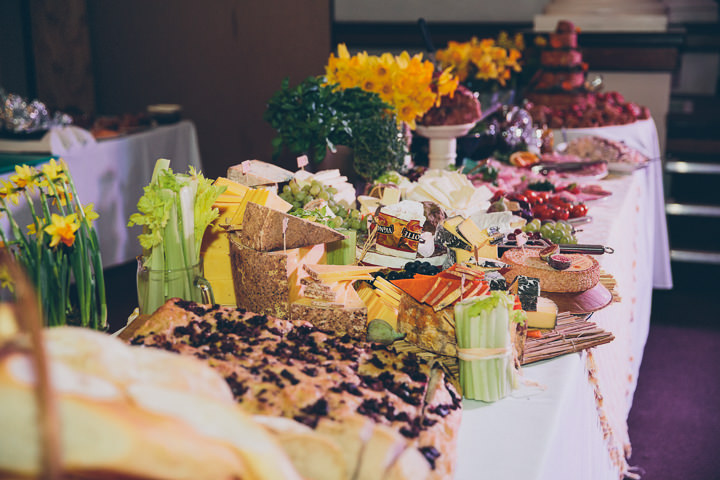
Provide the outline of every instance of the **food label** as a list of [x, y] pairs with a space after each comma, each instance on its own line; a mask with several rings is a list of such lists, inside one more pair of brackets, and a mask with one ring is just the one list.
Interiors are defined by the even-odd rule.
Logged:
[[422, 226], [418, 220], [413, 220], [407, 221], [385, 213], [381, 212], [375, 216], [376, 239], [378, 251], [392, 255], [400, 256], [410, 258], [415, 258], [417, 253], [419, 243], [422, 230]]

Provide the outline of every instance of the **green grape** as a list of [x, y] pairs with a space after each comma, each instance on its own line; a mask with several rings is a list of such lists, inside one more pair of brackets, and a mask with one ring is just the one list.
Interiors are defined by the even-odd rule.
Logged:
[[293, 181], [289, 183], [290, 189], [293, 194], [297, 194], [301, 189], [298, 183], [294, 181]]
[[359, 230], [360, 228], [360, 223], [359, 219], [352, 219], [350, 222], [350, 228], [354, 230]]
[[329, 194], [325, 191], [320, 191], [317, 195], [316, 193], [317, 198], [320, 198], [327, 201], [328, 199], [329, 201]]
[[303, 203], [304, 204], [307, 198], [307, 194], [305, 192], [301, 191], [295, 195], [296, 200]]
[[360, 218], [360, 212], [356, 209], [352, 209], [351, 211], [351, 215], [352, 219], [355, 219], [359, 220]]
[[347, 210], [341, 207], [337, 214], [339, 216], [344, 219], [347, 218], [348, 214]]
[[333, 228], [339, 228], [343, 225], [343, 221], [342, 218], [338, 217], [334, 217], [330, 222], [330, 226]]
[[562, 243], [561, 241], [563, 237], [563, 233], [559, 230], [555, 230], [550, 234], [550, 238], [549, 239], [554, 243]]
[[337, 193], [337, 189], [333, 187], [328, 187], [327, 190], [329, 193], [333, 195]]
[[532, 233], [538, 231], [532, 223], [528, 223], [521, 229], [525, 232], [528, 233]]
[[282, 190], [282, 194], [289, 195], [292, 193], [291, 187], [289, 185], [285, 185]]
[[540, 229], [541, 236], [545, 238], [549, 238], [554, 230], [552, 226], [549, 224], [544, 224]]
[[311, 187], [310, 186], [309, 184], [304, 184], [301, 190], [301, 191], [305, 193], [307, 193], [309, 192]]
[[320, 192], [321, 192], [321, 188], [317, 185], [314, 185], [310, 187], [309, 192], [313, 197], [317, 197]]

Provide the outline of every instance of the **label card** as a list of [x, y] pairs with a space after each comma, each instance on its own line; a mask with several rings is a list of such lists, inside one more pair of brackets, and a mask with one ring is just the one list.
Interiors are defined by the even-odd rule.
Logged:
[[297, 158], [297, 164], [299, 169], [302, 169], [309, 164], [309, 161], [307, 155], [302, 155], [298, 157]]

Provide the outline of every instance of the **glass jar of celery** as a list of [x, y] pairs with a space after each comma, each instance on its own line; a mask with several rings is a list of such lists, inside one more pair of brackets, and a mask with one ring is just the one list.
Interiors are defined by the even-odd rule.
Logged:
[[149, 315], [171, 298], [178, 298], [199, 303], [208, 304], [215, 303], [213, 292], [209, 282], [204, 278], [202, 262], [196, 264], [186, 268], [154, 270], [148, 267], [144, 256], [138, 256], [137, 261], [137, 288], [139, 313]]

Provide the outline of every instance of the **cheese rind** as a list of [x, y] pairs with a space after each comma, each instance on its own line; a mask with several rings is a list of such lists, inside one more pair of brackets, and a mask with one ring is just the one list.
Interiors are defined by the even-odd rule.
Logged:
[[317, 244], [322, 244], [345, 239], [344, 235], [326, 226], [284, 213], [284, 212], [253, 203], [248, 203], [244, 213], [242, 231], [240, 235], [243, 244], [258, 251], [272, 251], [305, 247]]

